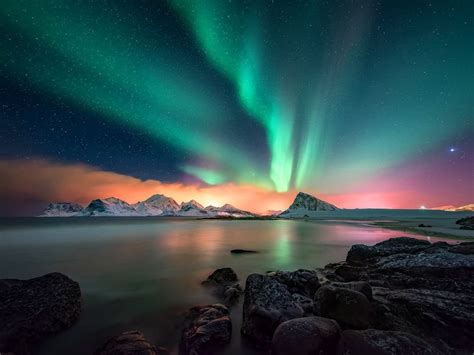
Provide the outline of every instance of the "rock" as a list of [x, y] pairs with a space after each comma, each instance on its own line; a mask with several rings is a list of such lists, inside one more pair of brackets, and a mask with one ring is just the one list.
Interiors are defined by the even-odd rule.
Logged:
[[232, 331], [232, 325], [227, 306], [220, 304], [215, 304], [211, 305], [194, 307], [189, 310], [186, 316], [182, 333], [181, 342], [182, 353], [195, 355], [204, 354], [210, 354], [221, 351], [223, 347], [230, 343]]
[[418, 227], [423, 228], [431, 228], [432, 226], [431, 225], [419, 224]]
[[347, 330], [343, 331], [338, 346], [338, 355], [396, 355], [400, 354], [427, 355], [439, 355], [443, 354], [423, 340], [413, 335], [407, 333], [396, 331], [386, 331], [369, 329], [363, 331]]
[[6, 279], [0, 280], [0, 318], [1, 322], [0, 335], [0, 353], [27, 354], [40, 341], [44, 338], [57, 333], [70, 327], [79, 317], [81, 310], [81, 291], [78, 283], [59, 273], [51, 273], [43, 276], [27, 280]]
[[318, 317], [308, 317], [304, 318], [298, 318], [286, 321], [278, 326], [273, 336], [271, 347], [271, 353], [275, 355], [300, 354], [301, 355], [324, 354], [334, 354], [336, 350], [340, 335], [340, 329], [338, 325], [334, 320]]
[[364, 245], [353, 245], [349, 251], [346, 259], [347, 263], [355, 265], [364, 265], [374, 261], [372, 259], [383, 256], [405, 253], [415, 253], [425, 249], [431, 246], [431, 243], [425, 240], [421, 240], [407, 237], [400, 237], [398, 238], [392, 238], [386, 241], [379, 243], [372, 247]]
[[293, 296], [292, 297], [297, 304], [303, 309], [305, 316], [312, 315], [313, 313], [313, 301], [311, 298], [295, 293], [291, 295]]
[[94, 353], [96, 355], [127, 355], [131, 354], [138, 355], [166, 355], [170, 353], [164, 348], [157, 348], [147, 341], [141, 332], [134, 330], [125, 332], [117, 336], [111, 338]]
[[241, 287], [238, 283], [238, 278], [236, 274], [233, 269], [229, 268], [222, 268], [214, 271], [206, 280], [201, 283], [204, 285], [213, 288], [213, 293], [222, 301], [228, 306], [233, 305], [238, 302], [239, 298], [244, 293]]
[[345, 288], [360, 292], [366, 296], [371, 301], [373, 297], [372, 293], [372, 289], [369, 283], [364, 281], [353, 281], [351, 282], [335, 282], [331, 283], [332, 286]]
[[319, 314], [323, 317], [334, 319], [346, 327], [358, 329], [366, 329], [369, 325], [371, 313], [371, 306], [366, 296], [360, 292], [345, 288], [330, 286], [323, 286], [317, 291], [314, 302], [320, 307], [315, 312], [316, 315], [319, 310]]
[[273, 334], [278, 325], [290, 319], [303, 317], [304, 313], [303, 309], [295, 302], [287, 288], [273, 277], [266, 275], [252, 274], [247, 277], [244, 297], [243, 312], [243, 318], [241, 330], [242, 335], [252, 342], [256, 346], [262, 348], [269, 348]]
[[279, 282], [285, 285], [288, 289], [290, 293], [297, 293], [303, 295], [307, 297], [313, 298], [315, 293], [321, 285], [318, 279], [318, 276], [316, 272], [310, 270], [300, 269], [293, 272], [283, 271], [277, 271], [268, 274], [275, 278]]
[[215, 270], [212, 274], [208, 276], [207, 280], [205, 282], [211, 281], [216, 283], [219, 284], [225, 284], [238, 282], [238, 277], [234, 270], [231, 268], [225, 267], [227, 268], [222, 268]]
[[259, 253], [259, 251], [254, 250], [238, 249], [233, 249], [229, 252], [232, 254], [250, 254]]
[[[470, 242], [452, 245], [442, 242], [431, 244], [425, 241], [403, 238], [379, 243], [373, 247], [361, 246], [354, 246], [348, 256], [348, 262], [329, 265], [321, 272], [328, 280], [365, 281], [371, 285], [373, 294], [372, 307], [375, 313], [370, 322], [371, 328], [405, 332], [417, 335], [445, 354], [474, 353], [474, 338], [472, 334], [474, 327], [474, 257], [474, 243]], [[319, 304], [315, 298], [314, 307], [315, 315], [319, 308]]]
[[474, 230], [474, 216], [470, 216], [468, 217], [462, 218], [456, 221], [456, 225], [457, 224], [461, 226], [460, 229]]

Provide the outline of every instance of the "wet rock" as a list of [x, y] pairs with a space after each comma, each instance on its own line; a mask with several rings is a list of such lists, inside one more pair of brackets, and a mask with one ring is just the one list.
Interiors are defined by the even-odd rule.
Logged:
[[237, 303], [240, 297], [243, 293], [242, 289], [238, 282], [238, 278], [236, 274], [233, 269], [229, 268], [222, 268], [214, 271], [202, 284], [213, 289], [213, 293], [224, 303], [229, 306]]
[[462, 218], [456, 221], [456, 224], [460, 225], [460, 229], [474, 230], [474, 216], [470, 216], [468, 217]]
[[[446, 354], [469, 353], [474, 352], [474, 339], [472, 332], [474, 325], [474, 242], [451, 245], [442, 241], [432, 244], [422, 241], [403, 238], [380, 243], [373, 247], [356, 247], [350, 250], [357, 251], [347, 258], [353, 264], [345, 263], [333, 264], [323, 270], [328, 280], [342, 278], [346, 281], [367, 281], [372, 287], [373, 296], [372, 305], [375, 315], [371, 318], [370, 327], [395, 331], [399, 330], [419, 336]], [[319, 304], [315, 300], [314, 306], [315, 314]], [[364, 250], [360, 254], [357, 250]]]
[[298, 318], [286, 321], [279, 325], [273, 336], [271, 347], [271, 353], [275, 355], [300, 354], [302, 355], [323, 354], [334, 354], [340, 337], [340, 329], [338, 325], [334, 320], [318, 317], [307, 317], [305, 318]]
[[297, 293], [307, 297], [313, 298], [315, 293], [321, 285], [318, 279], [318, 276], [316, 272], [310, 270], [300, 269], [292, 272], [284, 271], [277, 271], [268, 274], [275, 278], [279, 282], [285, 285], [288, 289], [290, 293]]
[[348, 264], [357, 265], [364, 265], [372, 262], [378, 257], [397, 254], [408, 253], [415, 253], [425, 249], [431, 246], [431, 243], [425, 240], [421, 240], [407, 237], [401, 237], [397, 238], [392, 238], [377, 244], [375, 246], [357, 245], [352, 246], [348, 253], [346, 260]]
[[423, 228], [431, 228], [432, 226], [431, 225], [419, 224], [418, 227]]
[[371, 305], [366, 296], [360, 292], [345, 288], [330, 286], [323, 286], [316, 293], [314, 302], [318, 305], [318, 309], [314, 311], [324, 317], [337, 320], [340, 324], [349, 328], [364, 329], [368, 327], [369, 325], [371, 313]]
[[63, 274], [57, 273], [51, 273], [43, 276], [27, 280], [6, 279], [0, 280], [0, 353], [28, 354], [35, 345], [44, 338], [57, 333], [70, 327], [79, 317], [81, 310], [81, 293], [79, 284]]
[[372, 288], [368, 282], [362, 281], [353, 281], [351, 282], [335, 282], [331, 283], [331, 285], [337, 287], [350, 289], [356, 291], [357, 291], [363, 294], [371, 301], [373, 297], [372, 292]]
[[259, 253], [259, 251], [254, 250], [238, 249], [234, 249], [230, 251], [232, 255], [233, 254], [252, 254]]
[[135, 330], [125, 332], [117, 336], [111, 338], [94, 353], [96, 355], [127, 355], [131, 354], [138, 355], [166, 355], [170, 353], [164, 348], [157, 348], [147, 341], [141, 332]]
[[252, 274], [247, 277], [244, 297], [243, 314], [243, 318], [241, 330], [242, 335], [252, 342], [256, 346], [262, 348], [269, 348], [273, 334], [278, 325], [290, 319], [303, 317], [304, 313], [303, 309], [295, 302], [286, 286], [279, 282], [273, 277], [266, 275]]
[[297, 304], [303, 309], [305, 316], [312, 315], [313, 313], [313, 300], [308, 297], [295, 293], [291, 295], [293, 296], [292, 297]]
[[226, 284], [238, 282], [238, 277], [234, 270], [231, 268], [225, 267], [227, 268], [222, 268], [215, 270], [212, 274], [208, 276], [207, 280], [203, 282], [213, 282], [217, 284]]
[[189, 310], [184, 321], [184, 326], [181, 339], [181, 352], [185, 354], [199, 355], [200, 354], [211, 354], [222, 351], [223, 347], [229, 344], [231, 339], [232, 327], [231, 321], [227, 307], [221, 304], [215, 304], [211, 305], [194, 307]]
[[338, 347], [337, 355], [396, 355], [401, 354], [432, 355], [439, 355], [443, 354], [423, 340], [417, 337], [407, 333], [395, 331], [385, 331], [369, 329], [364, 331], [346, 330], [341, 335]]

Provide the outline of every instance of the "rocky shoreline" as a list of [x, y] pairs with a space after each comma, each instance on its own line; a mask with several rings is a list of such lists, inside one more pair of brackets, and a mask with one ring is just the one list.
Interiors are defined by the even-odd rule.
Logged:
[[[208, 287], [221, 303], [197, 306], [190, 309], [184, 318], [181, 336], [180, 354], [204, 354], [223, 353], [232, 338], [232, 324], [229, 311], [243, 296], [243, 317], [239, 329], [245, 342], [262, 353], [283, 354], [473, 354], [474, 347], [474, 242], [469, 242], [452, 245], [444, 242], [431, 244], [427, 241], [403, 237], [388, 240], [372, 246], [354, 245], [349, 251], [345, 261], [314, 270], [274, 271], [263, 274], [252, 274], [247, 277], [244, 290], [239, 284], [237, 274], [230, 268], [218, 269], [203, 281], [203, 286]], [[0, 280], [0, 353], [32, 354], [42, 339], [68, 328], [79, 318], [81, 304], [81, 292], [78, 284], [62, 274], [56, 273], [29, 280]], [[94, 354], [167, 354], [168, 350], [152, 345], [139, 331], [128, 331], [107, 340]]]

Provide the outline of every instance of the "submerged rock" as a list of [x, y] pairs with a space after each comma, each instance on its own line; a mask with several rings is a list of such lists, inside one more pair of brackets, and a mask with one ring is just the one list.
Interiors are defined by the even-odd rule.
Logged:
[[321, 316], [337, 320], [340, 323], [349, 328], [364, 329], [369, 326], [372, 309], [369, 301], [365, 295], [360, 292], [352, 290], [348, 288], [343, 288], [331, 286], [322, 286], [317, 292], [315, 296], [315, 313], [319, 312]]
[[242, 289], [238, 282], [238, 278], [236, 274], [233, 269], [229, 268], [222, 268], [214, 271], [206, 280], [201, 283], [204, 285], [213, 288], [213, 293], [222, 301], [227, 305], [232, 305], [238, 302], [239, 298], [243, 293]]
[[232, 325], [227, 306], [220, 304], [215, 304], [211, 305], [194, 307], [189, 310], [186, 316], [182, 333], [181, 342], [181, 352], [185, 354], [199, 355], [200, 354], [212, 354], [221, 351], [224, 346], [230, 343], [232, 331]]
[[462, 218], [456, 221], [456, 225], [457, 224], [461, 226], [460, 229], [473, 230], [474, 230], [474, 216], [470, 216], [468, 217]]
[[247, 277], [244, 297], [243, 314], [243, 320], [241, 330], [242, 335], [254, 343], [258, 347], [269, 348], [273, 334], [278, 325], [290, 319], [303, 317], [304, 313], [303, 310], [292, 297], [286, 286], [279, 282], [273, 277], [266, 275], [252, 274]]
[[252, 254], [259, 253], [259, 251], [254, 250], [238, 249], [233, 249], [229, 252], [232, 254]]
[[407, 333], [395, 331], [385, 331], [369, 329], [363, 331], [347, 330], [342, 333], [338, 348], [337, 355], [395, 355], [399, 354], [434, 355], [439, 355], [443, 354], [423, 340], [417, 337]]
[[6, 279], [0, 280], [0, 353], [27, 354], [39, 342], [45, 338], [68, 328], [78, 319], [81, 311], [81, 291], [78, 283], [60, 273], [52, 273], [28, 280]]
[[334, 354], [340, 337], [340, 329], [338, 325], [334, 320], [318, 317], [308, 317], [306, 318], [298, 318], [286, 321], [279, 325], [273, 336], [271, 350], [271, 354], [278, 355], [297, 354], [301, 355], [324, 354]]
[[96, 355], [127, 355], [131, 354], [138, 355], [167, 355], [170, 353], [165, 349], [156, 347], [146, 340], [144, 336], [141, 332], [135, 330], [124, 332], [117, 336], [111, 338], [94, 353]]

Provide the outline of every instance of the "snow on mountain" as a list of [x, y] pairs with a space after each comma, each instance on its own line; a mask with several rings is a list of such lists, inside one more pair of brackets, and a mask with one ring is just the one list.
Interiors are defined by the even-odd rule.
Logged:
[[50, 203], [40, 216], [41, 217], [68, 217], [73, 216], [83, 210], [82, 206], [78, 204], [65, 202], [60, 202], [56, 203]]
[[180, 205], [173, 199], [169, 197], [159, 194], [157, 194], [152, 196], [143, 202], [139, 202], [133, 205], [136, 210], [138, 214], [145, 216], [158, 216], [160, 215], [165, 216], [174, 215], [180, 209]]
[[465, 212], [474, 211], [474, 204], [469, 204], [467, 205], [456, 207], [452, 205], [443, 206], [432, 208], [429, 209], [433, 210], [440, 210], [454, 212]]
[[96, 199], [90, 202], [90, 204], [79, 213], [76, 215], [81, 216], [138, 216], [140, 215], [135, 208], [126, 202], [122, 200], [118, 199], [114, 197], [110, 197], [105, 199]]
[[299, 192], [290, 207], [286, 211], [282, 212], [279, 216], [288, 218], [310, 216], [318, 211], [334, 211], [340, 209], [335, 206], [325, 201], [319, 199], [311, 195], [301, 192]]
[[211, 216], [216, 217], [232, 217], [236, 218], [247, 217], [251, 217], [256, 216], [250, 212], [239, 209], [229, 204], [224, 204], [223, 206], [219, 207], [211, 206], [207, 206], [205, 209]]
[[180, 216], [201, 217], [209, 217], [209, 213], [204, 208], [201, 204], [194, 200], [191, 200], [187, 202], [182, 202], [180, 209], [176, 212], [176, 215]]

